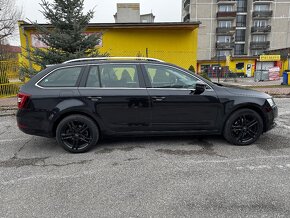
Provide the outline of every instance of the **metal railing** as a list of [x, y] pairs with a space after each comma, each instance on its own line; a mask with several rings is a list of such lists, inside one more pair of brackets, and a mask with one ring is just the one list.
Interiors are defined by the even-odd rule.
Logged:
[[273, 2], [275, 0], [253, 0], [254, 4], [256, 2]]
[[254, 26], [252, 27], [251, 30], [252, 33], [266, 33], [271, 32], [271, 26], [269, 25], [267, 26], [258, 27]]
[[225, 50], [230, 50], [234, 48], [234, 43], [232, 42], [217, 42], [216, 45], [216, 49], [219, 50], [223, 50], [227, 49]]
[[232, 2], [233, 3], [234, 3], [238, 0], [217, 0], [217, 3], [223, 3], [227, 4]]
[[217, 27], [216, 29], [216, 33], [219, 34], [234, 34], [235, 32], [235, 27]]
[[256, 18], [270, 18], [272, 16], [273, 12], [274, 11], [253, 11], [253, 17]]
[[19, 91], [19, 89], [23, 83], [24, 82], [14, 82], [10, 83], [0, 84], [0, 98], [7, 97], [16, 96]]
[[0, 61], [0, 98], [3, 97], [7, 97], [14, 96], [18, 93], [19, 89], [20, 86], [24, 84], [23, 83], [19, 81], [19, 64], [17, 60], [7, 60], [3, 61]]
[[250, 43], [250, 48], [253, 49], [268, 49], [270, 46], [270, 41], [257, 42], [253, 41], [251, 42]]
[[217, 18], [226, 17], [228, 17], [235, 18], [237, 13], [236, 11], [222, 11], [224, 12], [219, 11], [218, 13], [217, 11]]

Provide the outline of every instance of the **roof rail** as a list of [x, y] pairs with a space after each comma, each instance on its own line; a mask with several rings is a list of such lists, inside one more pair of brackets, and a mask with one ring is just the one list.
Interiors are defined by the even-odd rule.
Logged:
[[94, 57], [92, 58], [84, 58], [74, 59], [63, 62], [63, 64], [77, 62], [84, 61], [101, 60], [143, 60], [159, 62], [164, 62], [164, 61], [157, 59], [153, 58], [141, 57]]

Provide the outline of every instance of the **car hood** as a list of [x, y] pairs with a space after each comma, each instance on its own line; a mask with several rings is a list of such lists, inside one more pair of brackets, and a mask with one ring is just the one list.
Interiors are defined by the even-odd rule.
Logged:
[[255, 91], [256, 90], [251, 90], [244, 88], [238, 88], [234, 87], [236, 88], [230, 87], [223, 87], [225, 90], [231, 94], [238, 96], [242, 96], [253, 97], [263, 98], [268, 99], [266, 98], [271, 98], [271, 96], [263, 92]]

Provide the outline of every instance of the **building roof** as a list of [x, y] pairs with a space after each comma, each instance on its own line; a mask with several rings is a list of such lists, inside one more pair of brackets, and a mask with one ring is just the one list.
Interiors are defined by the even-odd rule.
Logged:
[[4, 45], [0, 45], [0, 49], [2, 49], [6, 51], [6, 52], [13, 53], [21, 53], [21, 48], [18, 46]]
[[290, 53], [290, 47], [285, 47], [287, 48], [282, 48], [278, 49], [268, 50], [263, 53], [267, 54], [281, 54], [285, 55], [286, 53], [286, 55]]
[[[164, 22], [144, 23], [89, 23], [87, 27], [90, 28], [96, 28], [103, 29], [101, 28], [110, 29], [128, 29], [132, 28], [149, 29], [190, 29], [192, 30], [198, 28], [201, 23], [202, 22], [196, 21], [198, 22]], [[25, 29], [35, 29], [34, 25], [23, 21], [19, 21], [21, 27]], [[52, 28], [52, 24], [37, 24], [39, 25], [48, 28]]]

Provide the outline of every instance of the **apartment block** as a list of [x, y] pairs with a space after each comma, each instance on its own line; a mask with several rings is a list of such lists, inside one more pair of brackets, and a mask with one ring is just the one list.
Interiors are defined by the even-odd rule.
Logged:
[[290, 47], [290, 0], [182, 0], [182, 18], [183, 22], [196, 21], [201, 21], [198, 40], [198, 60], [208, 60], [220, 57], [224, 57], [230, 55], [233, 57], [238, 56], [256, 56], [261, 54], [268, 50], [273, 50]]

